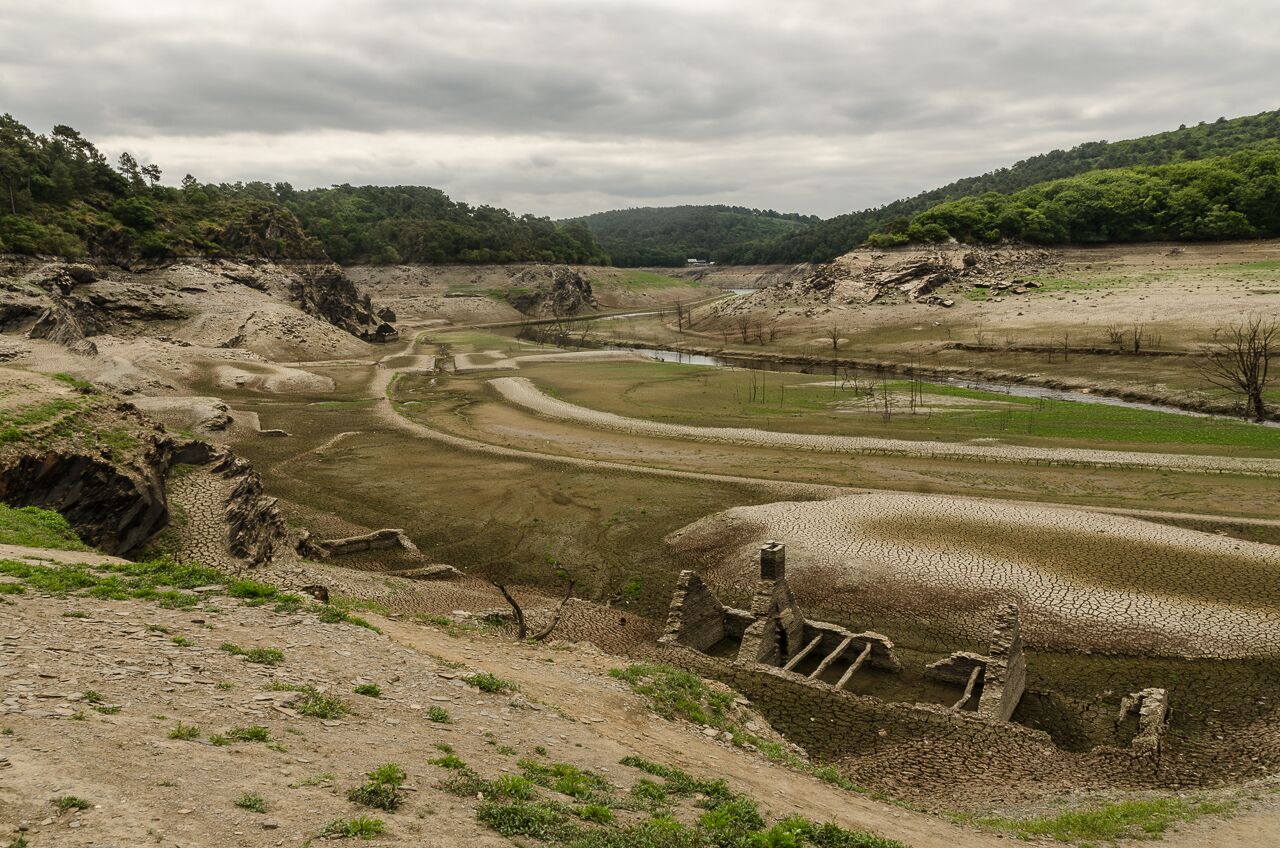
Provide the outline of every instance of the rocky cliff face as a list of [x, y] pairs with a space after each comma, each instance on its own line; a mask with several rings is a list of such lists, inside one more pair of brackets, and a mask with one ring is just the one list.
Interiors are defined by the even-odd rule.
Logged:
[[376, 310], [368, 293], [361, 295], [352, 282], [336, 264], [310, 266], [297, 272], [289, 284], [288, 295], [304, 312], [321, 319], [366, 341], [377, 343], [393, 341], [398, 338], [398, 332], [393, 325], [395, 313], [386, 309]]
[[590, 282], [576, 270], [566, 266], [539, 266], [524, 269], [513, 278], [512, 282], [515, 287], [507, 296], [508, 303], [527, 315], [564, 316], [575, 315], [598, 307]]
[[269, 563], [277, 554], [291, 549], [288, 531], [273, 498], [264, 496], [261, 480], [250, 464], [227, 451], [201, 441], [176, 438], [142, 415], [132, 404], [120, 402], [101, 394], [76, 392], [59, 381], [5, 368], [0, 369], [0, 419], [9, 422], [0, 451], [0, 501], [13, 506], [38, 506], [60, 512], [85, 542], [109, 554], [124, 555], [136, 550], [167, 526], [171, 518], [165, 480], [175, 463], [202, 465], [227, 482], [225, 502], [215, 506], [227, 550], [250, 566]]

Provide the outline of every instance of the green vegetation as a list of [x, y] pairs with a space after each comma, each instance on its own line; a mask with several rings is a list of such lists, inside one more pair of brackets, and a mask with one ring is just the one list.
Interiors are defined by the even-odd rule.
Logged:
[[193, 741], [199, 737], [200, 733], [200, 728], [196, 725], [189, 725], [179, 721], [169, 734], [168, 739], [187, 741]]
[[514, 683], [487, 672], [478, 672], [464, 678], [466, 683], [487, 693], [504, 693], [517, 690], [519, 687]]
[[289, 705], [302, 715], [324, 719], [337, 719], [347, 714], [348, 710], [345, 704], [339, 699], [324, 695], [312, 686], [281, 683], [274, 683], [269, 687], [274, 691], [291, 691], [300, 693], [301, 697]]
[[727, 713], [733, 702], [732, 692], [712, 691], [701, 677], [670, 665], [645, 663], [609, 670], [610, 676], [628, 683], [636, 693], [647, 698], [655, 712], [668, 720], [679, 718], [701, 725], [725, 728], [727, 723]]
[[57, 798], [51, 802], [59, 814], [67, 812], [71, 810], [83, 810], [88, 809], [92, 806], [91, 802], [79, 797], [69, 795], [65, 795]]
[[573, 220], [584, 224], [597, 237], [616, 265], [629, 267], [646, 266], [685, 266], [688, 258], [719, 260], [727, 252], [751, 242], [783, 236], [818, 221], [817, 217], [722, 205], [684, 205], [684, 206], [635, 208], [597, 213]]
[[374, 698], [380, 698], [382, 693], [380, 686], [376, 684], [369, 683], [356, 685], [353, 691], [358, 694]]
[[317, 614], [320, 621], [326, 623], [348, 623], [381, 633], [381, 630], [366, 619], [356, 616], [337, 606], [327, 604], [321, 606]]
[[1204, 816], [1228, 812], [1234, 806], [1230, 803], [1178, 798], [1113, 802], [1087, 809], [1070, 810], [1053, 816], [1023, 819], [1000, 817], [957, 816], [961, 820], [990, 828], [1009, 832], [1023, 839], [1047, 836], [1062, 842], [1082, 844], [1104, 841], [1111, 842], [1124, 839], [1157, 839], [1171, 826], [1180, 822], [1188, 822]]
[[259, 795], [246, 793], [234, 802], [237, 807], [257, 813], [267, 813], [267, 807], [265, 799]]
[[[1231, 120], [1223, 119], [1131, 140], [1088, 142], [1067, 150], [1055, 150], [979, 176], [962, 179], [948, 185], [879, 207], [837, 216], [781, 237], [750, 243], [728, 252], [723, 261], [742, 263], [786, 263], [806, 261], [826, 262], [864, 243], [874, 231], [898, 232], [908, 225], [912, 216], [943, 202], [984, 195], [990, 192], [1011, 194], [1032, 186], [1097, 170], [1165, 165], [1227, 155], [1280, 137], [1280, 110]], [[1264, 178], [1258, 186], [1265, 193], [1270, 182]]]
[[[769, 826], [754, 800], [732, 791], [722, 779], [699, 779], [679, 769], [630, 756], [621, 763], [662, 779], [662, 784], [645, 777], [636, 782], [628, 800], [614, 797], [611, 786], [596, 774], [563, 763], [544, 765], [522, 760], [521, 769], [534, 778], [507, 776], [488, 782], [467, 768], [443, 781], [440, 787], [461, 797], [483, 797], [476, 817], [503, 837], [532, 839], [540, 844], [570, 848], [804, 848], [903, 848], [902, 844], [865, 833], [849, 831], [832, 824], [817, 824], [801, 817], [788, 817]], [[676, 816], [672, 806], [679, 801], [690, 802], [696, 809], [696, 824], [688, 825]], [[648, 811], [648, 819], [620, 821], [614, 810]], [[596, 786], [590, 799], [582, 798], [582, 780], [590, 781]], [[538, 788], [553, 790], [555, 797], [539, 795]], [[560, 785], [569, 775], [575, 778], [569, 786]], [[565, 803], [559, 796], [582, 802], [577, 804]]]
[[261, 648], [245, 649], [233, 643], [228, 642], [221, 645], [219, 649], [235, 656], [241, 656], [250, 662], [273, 666], [279, 665], [284, 659], [284, 655], [281, 650], [274, 648]]
[[432, 706], [427, 710], [426, 715], [430, 721], [438, 723], [451, 723], [451, 718], [449, 713], [445, 708], [438, 706]]
[[271, 743], [270, 732], [266, 727], [255, 725], [250, 726], [233, 728], [225, 734], [225, 738], [230, 741], [262, 743], [267, 744]]
[[1010, 239], [1046, 244], [1231, 239], [1280, 235], [1280, 148], [1273, 143], [1227, 156], [1175, 164], [1102, 170], [1029, 187], [1012, 194], [987, 193], [941, 203], [871, 236], [869, 241], [877, 246], [956, 239], [967, 242], [991, 242]]
[[0, 504], [0, 543], [50, 549], [81, 551], [90, 550], [80, 540], [63, 517], [57, 512], [32, 506], [16, 508]]
[[590, 264], [605, 264], [609, 257], [582, 223], [561, 224], [531, 215], [517, 216], [503, 209], [455, 202], [439, 190], [425, 187], [341, 186], [298, 191], [287, 183], [203, 183], [186, 174], [179, 187], [162, 185], [160, 166], [140, 163], [129, 153], [122, 154], [114, 168], [94, 145], [69, 126], [55, 126], [49, 135], [38, 135], [6, 113], [0, 121], [0, 252], [98, 256], [112, 260], [140, 256], [156, 259], [177, 256], [257, 256], [274, 259], [314, 259], [328, 257], [342, 263], [551, 261]]
[[365, 784], [351, 790], [348, 794], [348, 800], [365, 805], [393, 812], [401, 803], [400, 788], [407, 776], [405, 770], [395, 763], [386, 763], [367, 773]]
[[325, 838], [357, 838], [367, 840], [382, 834], [385, 828], [384, 822], [379, 819], [360, 816], [349, 819], [338, 819], [327, 823], [320, 835]]

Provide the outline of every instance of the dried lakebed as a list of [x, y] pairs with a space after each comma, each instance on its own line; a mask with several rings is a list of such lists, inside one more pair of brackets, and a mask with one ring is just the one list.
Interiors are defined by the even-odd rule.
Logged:
[[549, 397], [525, 377], [499, 377], [487, 382], [505, 401], [551, 419], [630, 434], [739, 445], [851, 454], [970, 460], [1001, 463], [1084, 467], [1150, 469], [1197, 473], [1220, 473], [1280, 477], [1280, 459], [1188, 455], [1067, 448], [1042, 448], [1022, 446], [996, 446], [880, 438], [774, 432], [750, 428], [700, 427], [656, 422], [590, 409]]

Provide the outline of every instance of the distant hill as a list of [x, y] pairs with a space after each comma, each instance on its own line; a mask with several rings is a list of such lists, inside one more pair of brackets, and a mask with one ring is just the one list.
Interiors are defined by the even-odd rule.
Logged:
[[114, 168], [96, 147], [71, 127], [58, 125], [47, 135], [37, 134], [7, 114], [0, 117], [0, 253], [90, 256], [111, 260], [160, 259], [181, 256], [255, 256], [276, 259], [332, 259], [341, 263], [452, 262], [480, 263], [534, 261], [607, 264], [609, 258], [589, 230], [580, 223], [563, 225], [531, 215], [516, 216], [504, 209], [460, 203], [429, 187], [338, 186], [298, 191], [285, 182], [202, 183], [188, 174], [178, 187], [161, 185], [162, 170], [154, 164], [142, 165], [126, 152]]
[[818, 217], [723, 205], [684, 205], [671, 207], [648, 207], [602, 212], [570, 220], [582, 223], [594, 234], [616, 265], [627, 267], [650, 266], [683, 266], [690, 257], [721, 261], [733, 251], [748, 243], [782, 236], [818, 222]]
[[955, 240], [967, 242], [1024, 241], [1041, 244], [1134, 242], [1174, 240], [1216, 240], [1280, 236], [1280, 143], [1267, 142], [1224, 156], [1169, 164], [1100, 170], [1039, 184], [1008, 194], [994, 192], [939, 203], [907, 220], [896, 222], [869, 237], [870, 243], [880, 246]]
[[874, 231], [901, 232], [912, 216], [942, 202], [994, 192], [1012, 193], [1035, 185], [1096, 170], [1171, 164], [1225, 155], [1268, 141], [1280, 140], [1280, 110], [1245, 117], [1219, 120], [1130, 140], [1114, 142], [1100, 141], [1084, 143], [1068, 150], [1055, 150], [979, 176], [971, 177], [881, 207], [834, 217], [785, 235], [738, 246], [727, 253], [724, 260], [743, 263], [786, 263], [806, 261], [828, 261], [865, 242]]

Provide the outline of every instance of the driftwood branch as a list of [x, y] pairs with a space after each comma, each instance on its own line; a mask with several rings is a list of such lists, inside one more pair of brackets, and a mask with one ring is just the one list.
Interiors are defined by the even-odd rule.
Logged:
[[517, 628], [517, 639], [521, 641], [525, 640], [527, 636], [527, 626], [523, 610], [520, 605], [509, 592], [504, 584], [491, 581], [500, 592], [512, 608]]

